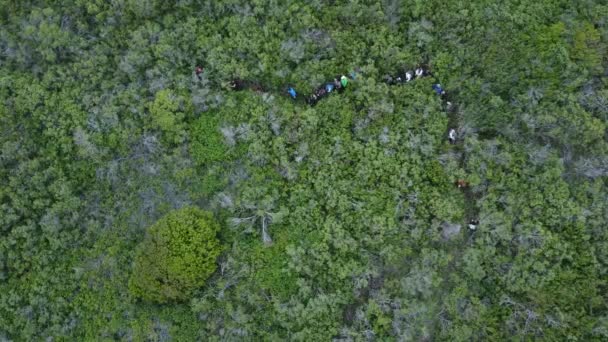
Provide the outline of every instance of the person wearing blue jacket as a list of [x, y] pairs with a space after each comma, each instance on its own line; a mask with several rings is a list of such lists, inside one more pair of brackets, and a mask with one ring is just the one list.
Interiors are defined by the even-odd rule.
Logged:
[[292, 99], [296, 99], [297, 94], [294, 88], [293, 87], [289, 87], [287, 91], [289, 95], [290, 95]]
[[440, 84], [433, 84], [432, 87], [438, 95], [445, 95], [445, 89], [444, 91]]

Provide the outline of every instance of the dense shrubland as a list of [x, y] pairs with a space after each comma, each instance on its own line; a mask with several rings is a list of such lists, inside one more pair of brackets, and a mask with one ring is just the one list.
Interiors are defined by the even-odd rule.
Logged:
[[[608, 210], [607, 77], [608, 7], [601, 1], [305, 1], [75, 1], [0, 1], [0, 340], [72, 339], [77, 340], [367, 340], [607, 339]], [[217, 230], [218, 242], [204, 252], [222, 254], [197, 277], [215, 270], [206, 280], [197, 279], [168, 304], [158, 305], [135, 283], [147, 277], [143, 252], [156, 228], [167, 227], [167, 219], [195, 207], [214, 213], [202, 214], [209, 226], [184, 219], [186, 235]], [[383, 83], [384, 76], [420, 62], [428, 62], [456, 105], [450, 113], [432, 90], [429, 77], [398, 87]], [[330, 96], [312, 107], [290, 101], [282, 92], [289, 83], [304, 95], [337, 74], [357, 72], [345, 93]], [[228, 81], [237, 78], [261, 82], [266, 92], [229, 92]], [[459, 143], [451, 146], [445, 138], [449, 127], [458, 129]], [[471, 217], [481, 220], [475, 231], [466, 228]], [[470, 183], [464, 191], [453, 184], [460, 178]], [[205, 67], [200, 79], [193, 73], [196, 65]]]

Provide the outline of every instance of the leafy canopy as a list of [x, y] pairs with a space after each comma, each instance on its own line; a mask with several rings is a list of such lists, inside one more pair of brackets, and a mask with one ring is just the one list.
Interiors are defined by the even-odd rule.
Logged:
[[132, 295], [147, 301], [162, 303], [181, 301], [189, 299], [194, 290], [204, 285], [205, 281], [216, 269], [215, 261], [221, 251], [221, 245], [216, 235], [220, 228], [211, 213], [192, 207], [188, 207], [170, 213], [151, 226], [143, 242], [137, 247], [133, 272], [129, 281], [129, 288]]

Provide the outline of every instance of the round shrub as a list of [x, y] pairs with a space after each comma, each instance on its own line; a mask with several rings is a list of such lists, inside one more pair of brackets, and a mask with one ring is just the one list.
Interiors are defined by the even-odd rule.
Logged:
[[174, 302], [188, 300], [194, 290], [203, 286], [206, 280], [216, 270], [216, 259], [221, 251], [221, 246], [217, 236], [220, 226], [213, 218], [211, 213], [192, 207], [187, 207], [170, 213], [162, 218], [149, 228], [144, 241], [136, 248], [133, 271], [129, 281], [129, 289], [132, 295], [143, 300], [161, 303]]

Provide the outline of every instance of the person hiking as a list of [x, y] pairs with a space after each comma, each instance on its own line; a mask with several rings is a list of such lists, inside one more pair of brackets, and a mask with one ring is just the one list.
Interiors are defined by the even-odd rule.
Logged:
[[195, 69], [195, 73], [197, 77], [199, 80], [199, 82], [202, 78], [201, 75], [203, 72], [204, 71], [202, 67], [198, 66], [196, 66]]
[[294, 88], [292, 87], [288, 87], [287, 92], [290, 96], [292, 99], [296, 99], [297, 95], [297, 94]]
[[466, 180], [462, 179], [458, 179], [456, 182], [457, 187], [460, 188], [465, 188], [469, 186], [469, 184]]
[[237, 91], [243, 90], [245, 87], [244, 81], [243, 81], [239, 79], [234, 79], [230, 81], [228, 85], [232, 90]]
[[420, 78], [420, 77], [424, 76], [424, 69], [420, 67], [419, 67], [415, 69], [415, 72], [416, 78]]
[[328, 83], [325, 85], [325, 89], [327, 93], [331, 93], [333, 91], [334, 87], [335, 87], [333, 83]]
[[457, 137], [457, 135], [455, 129], [451, 128], [453, 129], [450, 129], [448, 136], [449, 141], [451, 144], [455, 144]]
[[476, 229], [479, 224], [479, 219], [471, 219], [468, 224], [469, 229], [474, 230]]
[[439, 83], [435, 84], [433, 84], [432, 87], [438, 95], [442, 95], [442, 96], [446, 95], [446, 93], [443, 89]]
[[308, 105], [314, 106], [317, 102], [317, 96], [314, 94], [313, 94], [307, 98], [306, 101]]
[[348, 78], [346, 76], [342, 75], [340, 79], [340, 82], [343, 88], [347, 88], [346, 87], [348, 83]]
[[326, 89], [323, 87], [322, 87], [318, 89], [315, 94], [317, 95], [318, 99], [320, 99], [326, 95], [327, 93]]
[[406, 82], [410, 82], [412, 80], [413, 76], [411, 71], [407, 71], [405, 75]]
[[340, 90], [342, 87], [342, 85], [338, 79], [340, 77], [335, 77], [333, 81], [333, 82], [335, 89], [336, 89]]

